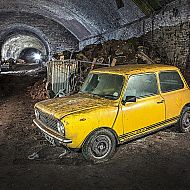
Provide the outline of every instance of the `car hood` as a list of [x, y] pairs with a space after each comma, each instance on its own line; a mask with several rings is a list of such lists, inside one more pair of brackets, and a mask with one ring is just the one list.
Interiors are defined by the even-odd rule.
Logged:
[[91, 96], [93, 95], [83, 94], [77, 94], [69, 96], [42, 101], [36, 104], [35, 107], [43, 112], [53, 116], [58, 119], [60, 119], [67, 115], [81, 111], [82, 111], [95, 108], [97, 107], [112, 106], [116, 106], [119, 104], [115, 102], [115, 101], [107, 99], [95, 97]]

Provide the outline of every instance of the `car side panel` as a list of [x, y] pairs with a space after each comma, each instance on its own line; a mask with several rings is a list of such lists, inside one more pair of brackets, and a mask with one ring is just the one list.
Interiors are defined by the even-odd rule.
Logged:
[[163, 93], [161, 91], [161, 96], [164, 98], [166, 107], [166, 119], [169, 119], [175, 117], [180, 116], [180, 114], [183, 108], [186, 104], [190, 103], [190, 90], [185, 80], [180, 71], [177, 70], [184, 84], [184, 88], [182, 89], [169, 92]]
[[137, 131], [141, 129], [155, 124], [161, 122], [165, 120], [165, 106], [163, 102], [162, 103], [163, 98], [159, 95], [154, 96], [150, 97], [149, 97], [136, 100], [138, 101], [134, 103], [127, 103], [124, 107], [123, 105], [121, 114], [123, 115], [123, 119], [124, 133], [125, 134], [129, 133], [133, 131]]
[[182, 109], [187, 102], [188, 104], [188, 97], [187, 99], [188, 93], [189, 92], [185, 89], [183, 89], [179, 90], [170, 92], [164, 93], [161, 94], [165, 101], [166, 109], [166, 119], [171, 119], [169, 118], [175, 117], [180, 115]]

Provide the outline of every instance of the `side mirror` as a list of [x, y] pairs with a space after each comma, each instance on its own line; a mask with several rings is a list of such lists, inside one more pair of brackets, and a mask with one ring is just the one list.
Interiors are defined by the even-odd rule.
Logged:
[[138, 99], [134, 96], [126, 96], [126, 98], [121, 102], [124, 104], [126, 104], [128, 102], [136, 102], [137, 100]]

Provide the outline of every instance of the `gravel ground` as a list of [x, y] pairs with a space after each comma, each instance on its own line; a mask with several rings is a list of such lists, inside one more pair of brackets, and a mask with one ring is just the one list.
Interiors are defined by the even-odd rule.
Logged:
[[[39, 76], [35, 78], [31, 76], [0, 76], [0, 168], [0, 189], [5, 190], [20, 190], [24, 189], [31, 190], [88, 189], [116, 189], [139, 190], [190, 190], [190, 134], [185, 134], [179, 133], [175, 127], [164, 131], [161, 131], [145, 138], [119, 146], [114, 158], [108, 162], [101, 164], [93, 165], [85, 161], [80, 153], [73, 152], [60, 158], [59, 155], [64, 151], [60, 148], [56, 148], [49, 145], [39, 134], [36, 128], [32, 123], [32, 119], [34, 118], [33, 107], [37, 101], [26, 95], [27, 87], [32, 85], [39, 80]], [[29, 161], [28, 156], [37, 151], [37, 158]]]

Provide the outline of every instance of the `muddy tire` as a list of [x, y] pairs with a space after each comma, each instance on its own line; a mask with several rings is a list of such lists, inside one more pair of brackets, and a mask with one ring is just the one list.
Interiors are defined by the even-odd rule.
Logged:
[[105, 129], [101, 129], [101, 130], [96, 131], [89, 135], [82, 148], [82, 153], [85, 159], [94, 163], [98, 163], [107, 161], [108, 160], [114, 155], [116, 148], [116, 139], [114, 135], [111, 131]]
[[182, 112], [181, 115], [179, 122], [179, 130], [184, 133], [190, 132], [190, 107], [185, 107]]

